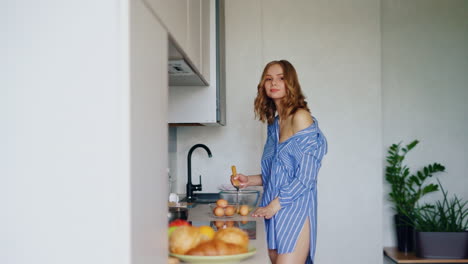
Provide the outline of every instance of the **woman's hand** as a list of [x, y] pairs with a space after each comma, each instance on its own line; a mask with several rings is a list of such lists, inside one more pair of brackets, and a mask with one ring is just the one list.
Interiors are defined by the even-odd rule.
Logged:
[[238, 187], [241, 189], [246, 187], [249, 186], [249, 176], [248, 176], [241, 174], [237, 174], [232, 176], [234, 176], [235, 177], [231, 177], [231, 184], [236, 187]]
[[265, 207], [260, 207], [255, 210], [252, 214], [253, 217], [264, 217], [265, 219], [269, 219], [273, 217], [281, 208], [281, 206], [279, 202], [279, 198], [276, 198], [270, 202], [270, 204]]

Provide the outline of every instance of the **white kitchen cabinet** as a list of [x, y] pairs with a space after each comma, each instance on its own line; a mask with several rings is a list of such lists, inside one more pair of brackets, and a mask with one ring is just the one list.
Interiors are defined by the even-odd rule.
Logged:
[[170, 88], [169, 95], [169, 123], [183, 125], [190, 124], [217, 125], [225, 125], [225, 105], [224, 78], [223, 41], [224, 1], [218, 0], [145, 0], [149, 6], [169, 33], [169, 53], [170, 67], [169, 84]]
[[201, 0], [190, 0], [188, 3], [188, 26], [186, 51], [188, 56], [197, 70], [201, 73], [203, 72], [202, 63], [202, 42], [201, 44], [202, 36], [202, 15]]
[[209, 7], [211, 0], [145, 0], [153, 11], [159, 18], [168, 31], [172, 41], [182, 55], [182, 56], [196, 74], [200, 75], [203, 84], [207, 85], [209, 77], [209, 67], [207, 54], [203, 54], [206, 50], [208, 43], [209, 20]]
[[154, 13], [155, 13], [176, 43], [183, 49], [187, 49], [188, 29], [188, 11], [189, 1], [193, 0], [145, 0]]
[[201, 3], [201, 45], [201, 73], [205, 79], [209, 82], [210, 78], [210, 48], [214, 48], [210, 41], [210, 23], [212, 24], [216, 23], [213, 17], [210, 13], [215, 6], [213, 3], [214, 0], [202, 0]]
[[[202, 27], [202, 45], [201, 49], [203, 64], [203, 69], [208, 77], [209, 86], [185, 85], [179, 85], [175, 86], [170, 83], [169, 96], [169, 123], [177, 125], [225, 125], [225, 91], [224, 68], [224, 6], [223, 8], [224, 1], [212, 0], [202, 0], [202, 12], [209, 12], [207, 15], [203, 14], [202, 25], [204, 22], [207, 28], [204, 32], [205, 27]], [[207, 2], [208, 6], [203, 5]], [[171, 75], [170, 80], [174, 78]], [[186, 78], [182, 75], [181, 78]]]

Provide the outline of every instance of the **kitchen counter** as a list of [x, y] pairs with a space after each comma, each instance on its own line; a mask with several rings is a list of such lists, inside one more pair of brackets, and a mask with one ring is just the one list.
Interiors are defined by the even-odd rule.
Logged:
[[250, 246], [255, 247], [257, 251], [254, 256], [245, 260], [240, 263], [244, 264], [249, 264], [270, 263], [266, 242], [266, 238], [264, 224], [264, 219], [255, 217], [247, 216], [242, 216], [238, 215], [228, 218], [224, 217], [222, 218], [213, 216], [210, 208], [208, 204], [198, 204], [193, 208], [189, 208], [189, 214], [188, 221], [197, 222], [224, 221], [255, 221], [256, 238], [250, 240]]

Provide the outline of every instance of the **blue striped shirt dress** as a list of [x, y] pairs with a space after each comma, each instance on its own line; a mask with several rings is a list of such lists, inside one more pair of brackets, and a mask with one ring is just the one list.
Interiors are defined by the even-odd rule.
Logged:
[[279, 119], [277, 115], [273, 124], [268, 125], [268, 134], [261, 162], [262, 177], [264, 192], [260, 206], [265, 207], [278, 196], [282, 208], [270, 219], [265, 219], [268, 249], [277, 249], [278, 254], [290, 253], [294, 251], [299, 234], [307, 217], [310, 224], [310, 247], [309, 256], [306, 263], [313, 263], [316, 245], [317, 221], [317, 175], [321, 166], [321, 161], [327, 150], [327, 141], [319, 128], [317, 120], [313, 117], [313, 124], [295, 134], [284, 142], [279, 143]]

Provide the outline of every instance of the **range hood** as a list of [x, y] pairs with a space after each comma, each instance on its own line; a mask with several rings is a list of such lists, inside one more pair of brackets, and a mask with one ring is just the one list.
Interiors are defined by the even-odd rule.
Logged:
[[168, 66], [169, 82], [169, 86], [208, 86], [209, 82], [206, 80], [200, 72], [193, 69], [196, 69], [183, 52], [177, 45], [171, 37], [169, 40], [169, 57]]

